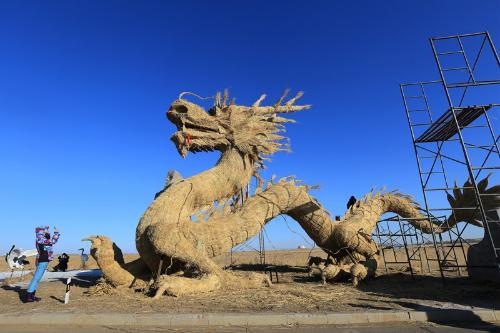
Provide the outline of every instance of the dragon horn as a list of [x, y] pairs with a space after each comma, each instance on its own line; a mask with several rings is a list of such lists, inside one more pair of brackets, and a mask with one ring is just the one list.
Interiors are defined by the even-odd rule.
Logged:
[[451, 207], [455, 207], [456, 201], [454, 197], [450, 194], [447, 192], [446, 191], [448, 201], [451, 206]]
[[289, 106], [293, 105], [293, 102], [294, 104], [296, 100], [303, 96], [303, 92], [301, 91], [300, 91], [295, 95], [296, 96], [292, 98], [284, 105]]
[[489, 173], [486, 177], [479, 182], [477, 184], [478, 189], [480, 193], [484, 192], [486, 188], [488, 185], [489, 177], [490, 177], [492, 173]]
[[458, 201], [460, 200], [462, 196], [462, 192], [461, 191], [458, 187], [458, 185], [456, 181], [454, 183], [453, 193], [456, 200]]
[[258, 107], [262, 101], [266, 98], [266, 94], [262, 94], [258, 99], [257, 101], [253, 103], [252, 107]]
[[222, 107], [221, 104], [221, 100], [220, 102], [221, 97], [221, 93], [219, 92], [216, 93], [215, 101], [215, 105], [220, 108]]
[[282, 95], [275, 104], [274, 107], [274, 108], [278, 108], [281, 104], [285, 98], [288, 94], [290, 89], [287, 88]]
[[222, 107], [226, 106], [226, 102], [227, 102], [229, 96], [228, 89], [224, 89], [222, 104]]

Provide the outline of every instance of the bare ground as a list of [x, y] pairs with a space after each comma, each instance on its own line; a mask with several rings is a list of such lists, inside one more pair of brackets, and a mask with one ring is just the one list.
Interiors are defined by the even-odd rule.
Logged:
[[[0, 290], [0, 313], [39, 312], [57, 311], [93, 313], [107, 312], [134, 313], [162, 312], [175, 313], [224, 312], [259, 312], [263, 311], [282, 312], [355, 311], [407, 309], [427, 310], [441, 308], [456, 308], [469, 309], [473, 307], [500, 309], [500, 285], [493, 283], [478, 283], [464, 276], [451, 278], [444, 284], [439, 275], [422, 273], [413, 279], [409, 273], [407, 265], [393, 265], [386, 270], [382, 266], [380, 276], [360, 284], [359, 288], [354, 288], [348, 283], [339, 283], [323, 286], [317, 280], [308, 277], [305, 266], [310, 250], [289, 250], [287, 251], [267, 251], [266, 262], [276, 265], [279, 282], [270, 287], [240, 290], [223, 290], [186, 297], [175, 298], [167, 296], [156, 302], [142, 292], [111, 290], [111, 294], [102, 294], [89, 293], [90, 288], [96, 281], [76, 280], [71, 292], [71, 301], [69, 305], [63, 305], [65, 288], [64, 281], [41, 283], [36, 295], [43, 298], [42, 302], [33, 304], [24, 304], [19, 301], [23, 291], [15, 287], [3, 286]], [[240, 264], [240, 270], [259, 270], [259, 257], [253, 252], [233, 253], [233, 264]], [[225, 266], [230, 264], [230, 254], [216, 259], [221, 265]], [[70, 268], [79, 263], [78, 256], [72, 256], [70, 263]], [[324, 255], [320, 250], [313, 250], [312, 255]], [[137, 255], [127, 255], [125, 260], [133, 260]], [[88, 268], [95, 268], [95, 262], [88, 262]], [[276, 283], [276, 272], [272, 276]]]

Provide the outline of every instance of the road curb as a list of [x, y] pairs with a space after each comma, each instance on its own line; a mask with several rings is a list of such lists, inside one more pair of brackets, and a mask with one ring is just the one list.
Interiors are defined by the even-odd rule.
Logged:
[[199, 326], [280, 326], [303, 325], [352, 325], [415, 322], [433, 322], [438, 323], [461, 322], [495, 322], [500, 321], [500, 311], [490, 310], [451, 310], [415, 311], [380, 311], [340, 313], [213, 313], [191, 314], [175, 314], [165, 313], [143, 314], [110, 313], [106, 314], [56, 313], [8, 314], [0, 314], [0, 325], [17, 325], [21, 323], [28, 325], [64, 325], [149, 326], [178, 327]]

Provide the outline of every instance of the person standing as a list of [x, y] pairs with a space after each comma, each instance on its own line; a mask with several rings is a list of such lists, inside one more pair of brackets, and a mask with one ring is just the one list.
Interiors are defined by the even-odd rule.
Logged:
[[53, 260], [53, 245], [56, 244], [60, 236], [58, 231], [54, 226], [54, 233], [51, 239], [50, 230], [48, 226], [42, 227], [36, 227], [36, 245], [37, 253], [36, 270], [27, 290], [27, 294], [25, 302], [31, 302], [40, 301], [40, 298], [35, 296], [36, 290], [41, 279], [49, 263], [49, 262]]

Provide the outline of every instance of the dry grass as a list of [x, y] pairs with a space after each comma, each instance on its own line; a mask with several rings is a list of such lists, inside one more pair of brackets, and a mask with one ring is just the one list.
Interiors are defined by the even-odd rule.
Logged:
[[77, 285], [72, 288], [71, 303], [66, 306], [61, 303], [64, 296], [65, 286], [63, 282], [42, 283], [37, 293], [44, 300], [39, 304], [22, 304], [16, 291], [9, 288], [0, 289], [0, 313], [40, 311], [62, 311], [92, 313], [110, 312], [139, 313], [157, 312], [174, 313], [219, 312], [261, 312], [265, 311], [280, 312], [354, 311], [431, 308], [466, 308], [475, 307], [494, 308], [500, 306], [499, 285], [491, 284], [476, 285], [471, 280], [463, 278], [451, 279], [444, 289], [441, 279], [436, 277], [420, 277], [413, 281], [407, 273], [401, 273], [382, 276], [361, 284], [359, 289], [347, 284], [340, 283], [323, 286], [318, 282], [310, 280], [305, 272], [279, 272], [280, 283], [275, 283], [272, 287], [238, 290], [220, 290], [177, 298], [173, 297], [164, 297], [156, 301], [143, 293], [127, 289], [113, 289], [101, 287], [99, 293], [89, 293], [89, 285], [82, 281], [77, 281]]
[[[30, 304], [21, 304], [17, 290], [5, 286], [0, 289], [0, 313], [11, 313], [37, 311], [63, 311], [93, 313], [108, 312], [143, 313], [153, 312], [178, 313], [213, 312], [259, 312], [263, 311], [282, 312], [355, 311], [403, 309], [460, 308], [480, 307], [491, 308], [500, 308], [500, 285], [492, 283], [477, 283], [467, 278], [452, 278], [443, 286], [442, 280], [437, 276], [423, 275], [412, 279], [404, 267], [389, 269], [389, 274], [380, 276], [360, 284], [359, 288], [354, 288], [348, 283], [339, 283], [322, 286], [319, 282], [308, 277], [305, 267], [310, 250], [267, 251], [266, 261], [282, 268], [278, 275], [280, 280], [271, 287], [240, 290], [221, 290], [203, 293], [187, 297], [164, 297], [157, 301], [152, 300], [148, 295], [125, 288], [117, 289], [91, 281], [75, 280], [75, 285], [72, 289], [71, 302], [68, 306], [61, 303], [64, 297], [65, 287], [63, 280], [59, 282], [41, 283], [37, 294], [43, 298], [42, 303]], [[251, 252], [233, 253], [234, 263], [255, 269], [258, 265], [258, 254]], [[227, 265], [229, 256], [216, 258], [221, 265]], [[325, 256], [320, 250], [313, 250], [312, 255]], [[133, 260], [137, 255], [127, 255], [126, 260]], [[386, 273], [383, 268], [380, 273]]]

